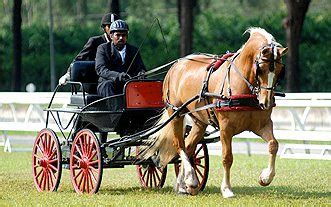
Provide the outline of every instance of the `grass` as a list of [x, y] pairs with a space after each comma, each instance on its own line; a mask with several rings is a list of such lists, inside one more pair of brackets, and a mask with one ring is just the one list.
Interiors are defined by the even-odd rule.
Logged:
[[74, 191], [69, 176], [69, 170], [63, 170], [63, 174], [58, 192], [49, 192], [41, 193], [37, 192], [33, 182], [31, 170], [31, 153], [20, 152], [12, 153], [4, 153], [2, 147], [0, 147], [0, 206], [34, 206], [38, 205], [47, 206], [141, 206], [331, 206], [331, 168], [330, 161], [277, 159], [276, 177], [272, 184], [267, 187], [260, 187], [257, 181], [260, 172], [267, 164], [268, 156], [254, 155], [250, 157], [246, 155], [234, 155], [234, 162], [231, 175], [233, 190], [236, 195], [234, 199], [223, 199], [220, 193], [220, 185], [222, 177], [222, 170], [219, 156], [211, 156], [210, 171], [206, 189], [195, 197], [178, 195], [173, 192], [172, 187], [175, 177], [172, 165], [168, 170], [168, 175], [164, 188], [160, 189], [141, 189], [134, 166], [128, 166], [122, 169], [105, 169], [99, 193], [92, 195], [77, 195]]

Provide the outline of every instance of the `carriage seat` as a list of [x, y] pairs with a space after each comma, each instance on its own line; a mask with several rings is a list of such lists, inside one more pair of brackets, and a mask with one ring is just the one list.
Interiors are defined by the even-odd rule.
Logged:
[[[95, 61], [76, 61], [71, 65], [70, 76], [70, 81], [75, 82], [80, 82], [84, 88], [80, 88], [83, 89], [85, 93], [85, 97], [86, 103], [87, 104], [91, 103], [97, 100], [102, 98], [103, 97], [97, 95], [97, 91], [98, 77], [95, 70]], [[71, 98], [71, 105], [84, 106], [85, 104], [84, 102], [84, 98], [82, 93], [72, 93]]]

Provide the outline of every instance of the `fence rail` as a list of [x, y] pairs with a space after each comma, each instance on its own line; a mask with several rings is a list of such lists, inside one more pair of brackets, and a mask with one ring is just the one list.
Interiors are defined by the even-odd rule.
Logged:
[[[308, 157], [322, 159], [331, 159], [331, 151], [330, 147], [331, 141], [331, 93], [287, 93], [285, 98], [276, 98], [276, 102], [277, 106], [273, 109], [272, 119], [274, 123], [274, 133], [276, 138], [280, 140], [291, 140], [302, 141], [302, 144], [287, 144], [286, 149], [281, 151], [281, 157], [292, 158], [300, 158], [305, 159]], [[50, 92], [0, 92], [0, 130], [3, 134], [3, 139], [0, 138], [0, 145], [5, 146], [5, 150], [8, 150], [10, 136], [6, 133], [9, 131], [38, 131], [45, 127], [45, 120], [46, 114], [42, 109], [47, 106], [53, 94]], [[66, 106], [70, 100], [70, 92], [62, 92], [57, 94], [52, 104], [57, 104], [61, 106]], [[254, 133], [244, 132], [236, 136], [238, 138], [258, 138]], [[313, 154], [320, 145], [323, 145], [317, 155]], [[313, 141], [322, 142], [315, 146], [308, 143]], [[54, 130], [57, 130], [55, 125]]]

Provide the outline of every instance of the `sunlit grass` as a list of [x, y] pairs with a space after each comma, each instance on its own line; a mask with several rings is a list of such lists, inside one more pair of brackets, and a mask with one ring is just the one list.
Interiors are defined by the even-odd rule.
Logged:
[[10, 153], [4, 153], [0, 146], [0, 206], [7, 205], [34, 206], [38, 205], [51, 206], [65, 206], [69, 205], [88, 206], [93, 205], [102, 206], [106, 205], [117, 206], [218, 206], [298, 206], [306, 205], [325, 206], [330, 206], [331, 190], [331, 168], [330, 161], [277, 159], [277, 170], [275, 179], [271, 185], [267, 187], [261, 187], [257, 182], [260, 171], [267, 166], [268, 157], [255, 155], [250, 157], [246, 155], [235, 155], [231, 176], [233, 189], [236, 196], [234, 199], [223, 199], [220, 193], [220, 186], [222, 175], [221, 159], [217, 156], [211, 156], [210, 172], [207, 184], [206, 189], [195, 197], [189, 196], [181, 196], [174, 193], [172, 188], [175, 177], [173, 167], [169, 166], [167, 179], [164, 188], [160, 189], [141, 189], [134, 166], [128, 166], [122, 169], [105, 169], [99, 193], [92, 195], [77, 195], [74, 191], [72, 187], [68, 170], [63, 170], [63, 174], [58, 192], [42, 193], [37, 192], [33, 182], [31, 170], [31, 153], [20, 152]]

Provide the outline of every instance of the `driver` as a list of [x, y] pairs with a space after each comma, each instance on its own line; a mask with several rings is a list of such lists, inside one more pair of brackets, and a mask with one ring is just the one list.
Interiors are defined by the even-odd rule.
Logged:
[[144, 73], [146, 69], [143, 62], [139, 52], [137, 48], [127, 43], [129, 28], [126, 22], [122, 20], [115, 20], [110, 26], [110, 36], [112, 41], [100, 45], [97, 49], [95, 69], [99, 77], [97, 91], [100, 96], [106, 97], [122, 93], [124, 84], [132, 77], [136, 76], [140, 73]]

